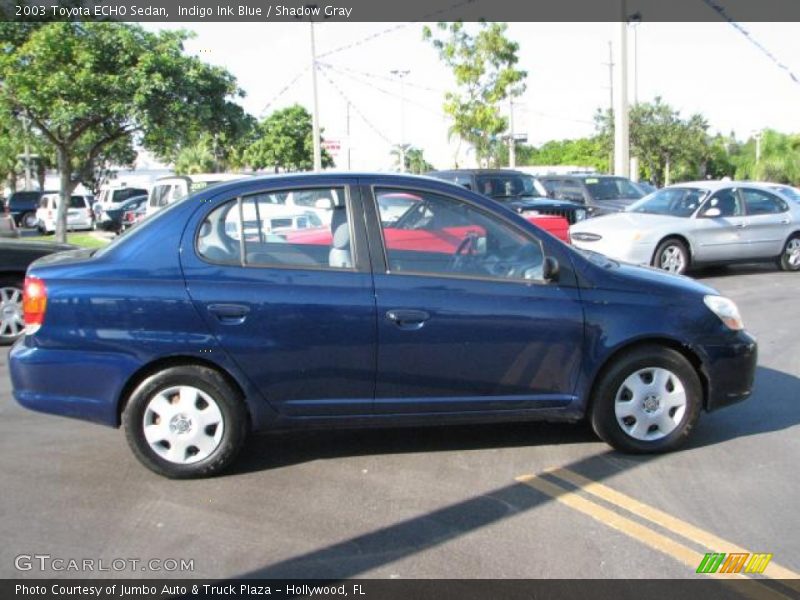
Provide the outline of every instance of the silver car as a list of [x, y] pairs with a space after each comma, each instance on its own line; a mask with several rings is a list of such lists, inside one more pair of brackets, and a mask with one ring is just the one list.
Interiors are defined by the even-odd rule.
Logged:
[[788, 271], [800, 271], [800, 205], [788, 201], [767, 184], [736, 182], [704, 181], [678, 184], [657, 191], [627, 208], [624, 212], [599, 217], [575, 224], [570, 229], [571, 242], [579, 248], [595, 251], [615, 259], [636, 264], [650, 265], [675, 273], [682, 273], [695, 265], [776, 260], [781, 268]]

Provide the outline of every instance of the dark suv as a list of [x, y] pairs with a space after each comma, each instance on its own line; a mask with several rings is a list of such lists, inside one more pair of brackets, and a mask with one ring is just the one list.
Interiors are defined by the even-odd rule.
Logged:
[[18, 227], [33, 228], [37, 226], [38, 220], [36, 216], [36, 212], [39, 207], [39, 203], [43, 194], [56, 192], [27, 191], [13, 192], [6, 202], [8, 210]]
[[590, 216], [594, 216], [621, 211], [644, 196], [644, 191], [627, 178], [617, 176], [593, 174], [574, 174], [572, 175], [555, 175], [539, 176], [538, 179], [547, 190], [549, 197], [558, 200], [577, 202], [585, 205]]
[[546, 189], [532, 176], [522, 172], [509, 169], [456, 169], [430, 172], [428, 176], [452, 182], [482, 194], [508, 206], [519, 213], [534, 211], [539, 214], [562, 216], [571, 225], [586, 218], [587, 212], [584, 207], [575, 202], [549, 199], [546, 195]]

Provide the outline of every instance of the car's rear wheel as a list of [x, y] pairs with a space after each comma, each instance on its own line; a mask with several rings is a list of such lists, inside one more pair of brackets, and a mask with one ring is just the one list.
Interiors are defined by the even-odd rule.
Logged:
[[0, 281], [0, 345], [7, 345], [12, 343], [22, 336], [25, 328], [23, 308], [23, 296], [22, 283], [18, 281], [7, 279]]
[[781, 269], [785, 271], [800, 271], [800, 234], [793, 234], [787, 241], [778, 263]]
[[21, 219], [21, 223], [24, 228], [31, 229], [35, 228], [38, 224], [38, 220], [34, 212], [27, 212], [22, 215]]
[[123, 415], [123, 422], [128, 442], [137, 458], [148, 468], [161, 475], [172, 478], [187, 478], [209, 476], [221, 472], [234, 461], [245, 440], [247, 432], [247, 411], [239, 395], [217, 371], [203, 366], [191, 365], [167, 368], [152, 375], [140, 383], [131, 395]]
[[698, 420], [702, 404], [702, 385], [694, 368], [684, 356], [672, 349], [656, 345], [639, 347], [622, 355], [604, 371], [595, 387], [592, 404], [591, 421], [595, 432], [604, 440], [618, 450], [631, 453], [657, 453], [671, 451], [684, 444]]
[[653, 258], [652, 265], [660, 269], [677, 274], [684, 274], [689, 266], [689, 254], [686, 246], [681, 240], [674, 238], [670, 238], [661, 242], [655, 252]]

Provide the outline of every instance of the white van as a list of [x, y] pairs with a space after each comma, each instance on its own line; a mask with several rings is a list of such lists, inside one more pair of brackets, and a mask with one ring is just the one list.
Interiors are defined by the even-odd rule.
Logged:
[[146, 215], [149, 216], [164, 207], [190, 194], [201, 190], [213, 184], [241, 179], [248, 176], [244, 174], [215, 173], [211, 174], [197, 174], [182, 176], [170, 176], [158, 178], [150, 191], [147, 204]]
[[[92, 208], [94, 201], [94, 197], [90, 195], [75, 194], [71, 196], [69, 205], [67, 209], [67, 230], [90, 230], [95, 228], [95, 221]], [[60, 194], [56, 193], [42, 195], [36, 214], [39, 232], [50, 233], [55, 232], [58, 207], [60, 203]]]

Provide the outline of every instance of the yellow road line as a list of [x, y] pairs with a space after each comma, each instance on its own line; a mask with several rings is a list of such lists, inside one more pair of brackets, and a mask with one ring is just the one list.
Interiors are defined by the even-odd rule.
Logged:
[[[735, 544], [622, 493], [565, 468], [553, 468], [545, 471], [558, 478], [571, 484], [592, 495], [624, 509], [633, 514], [665, 528], [714, 552], [739, 553], [749, 553], [751, 552]], [[765, 576], [774, 579], [800, 579], [800, 574], [771, 561], [764, 572]]]
[[[631, 537], [658, 551], [668, 555], [689, 566], [694, 572], [704, 555], [680, 543], [635, 521], [591, 501], [567, 489], [534, 475], [524, 475], [516, 478], [518, 482], [525, 484], [565, 505]], [[741, 579], [758, 585], [735, 588], [758, 600], [787, 599], [785, 595], [764, 586], [742, 574], [717, 574], [708, 575], [722, 580]]]

